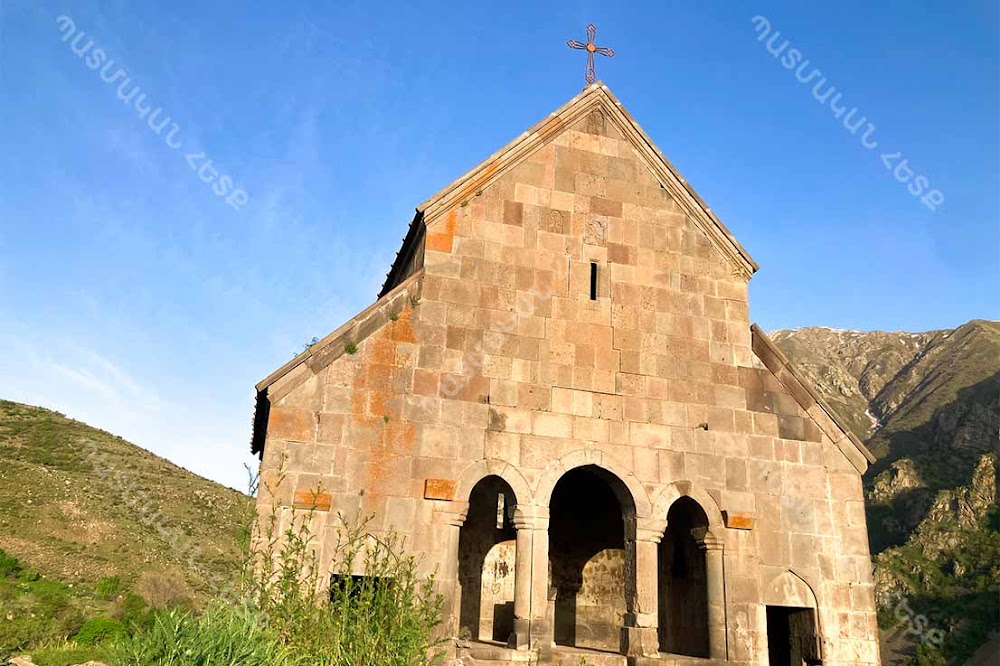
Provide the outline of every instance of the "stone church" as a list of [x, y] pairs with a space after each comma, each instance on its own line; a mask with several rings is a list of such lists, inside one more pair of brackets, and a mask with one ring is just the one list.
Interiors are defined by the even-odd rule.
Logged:
[[485, 664], [543, 663], [664, 665], [691, 664], [879, 664], [877, 628], [861, 476], [874, 459], [748, 316], [748, 284], [758, 265], [604, 85], [596, 83], [419, 206], [376, 302], [258, 384], [253, 439], [265, 482], [283, 465], [286, 484], [258, 498], [261, 510], [316, 507], [320, 561], [331, 569], [336, 515], [373, 516], [372, 529], [399, 532], [446, 599], [444, 630], [454, 655]]

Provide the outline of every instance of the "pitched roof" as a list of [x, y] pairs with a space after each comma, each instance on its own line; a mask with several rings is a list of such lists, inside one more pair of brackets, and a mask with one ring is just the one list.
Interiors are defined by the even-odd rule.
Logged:
[[603, 82], [597, 82], [587, 86], [581, 93], [418, 206], [405, 238], [380, 292], [379, 298], [397, 284], [423, 228], [455, 206], [470, 198], [522, 162], [556, 135], [599, 107], [644, 160], [653, 175], [694, 222], [734, 264], [747, 279], [760, 267], [673, 165], [669, 161]]

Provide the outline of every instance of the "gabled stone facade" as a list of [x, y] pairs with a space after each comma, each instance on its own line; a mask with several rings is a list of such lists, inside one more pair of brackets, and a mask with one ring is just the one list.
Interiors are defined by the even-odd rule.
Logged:
[[331, 565], [334, 515], [374, 515], [373, 528], [401, 532], [427, 572], [434, 570], [447, 603], [445, 633], [455, 638], [456, 651], [489, 663], [518, 663], [535, 654], [558, 661], [585, 649], [591, 662], [648, 664], [878, 664], [877, 631], [861, 479], [871, 457], [748, 317], [747, 281], [758, 267], [601, 83], [596, 84], [420, 207], [378, 302], [259, 384], [254, 439], [266, 483], [285, 459], [287, 480], [278, 494], [261, 493], [260, 508], [308, 506], [319, 483], [320, 561]]

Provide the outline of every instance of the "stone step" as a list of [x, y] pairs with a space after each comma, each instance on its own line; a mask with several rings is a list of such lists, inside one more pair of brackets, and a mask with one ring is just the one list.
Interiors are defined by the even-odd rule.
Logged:
[[[491, 643], [471, 641], [462, 641], [456, 644], [456, 659], [448, 666], [503, 666], [519, 666], [523, 664], [536, 664], [537, 654], [532, 651], [510, 649], [498, 643]], [[546, 663], [556, 666], [627, 666], [626, 657], [622, 655], [576, 648], [557, 646], [553, 648], [551, 661]]]
[[553, 650], [553, 658], [552, 663], [558, 666], [627, 666], [627, 659], [624, 655], [588, 650], [556, 646]]

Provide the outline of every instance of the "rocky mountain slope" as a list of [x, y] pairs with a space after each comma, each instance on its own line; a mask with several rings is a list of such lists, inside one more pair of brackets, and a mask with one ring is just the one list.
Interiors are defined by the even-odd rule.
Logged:
[[[882, 625], [887, 628], [887, 662], [919, 648], [922, 659], [947, 656], [952, 663], [960, 663], [998, 627], [1000, 588], [1000, 541], [996, 505], [998, 429], [1000, 425], [1000, 322], [974, 320], [956, 329], [922, 333], [845, 331], [818, 327], [778, 331], [771, 336], [792, 362], [804, 373], [878, 458], [865, 478], [872, 552], [876, 555], [876, 572]], [[922, 619], [922, 631], [914, 631], [914, 619]]]

